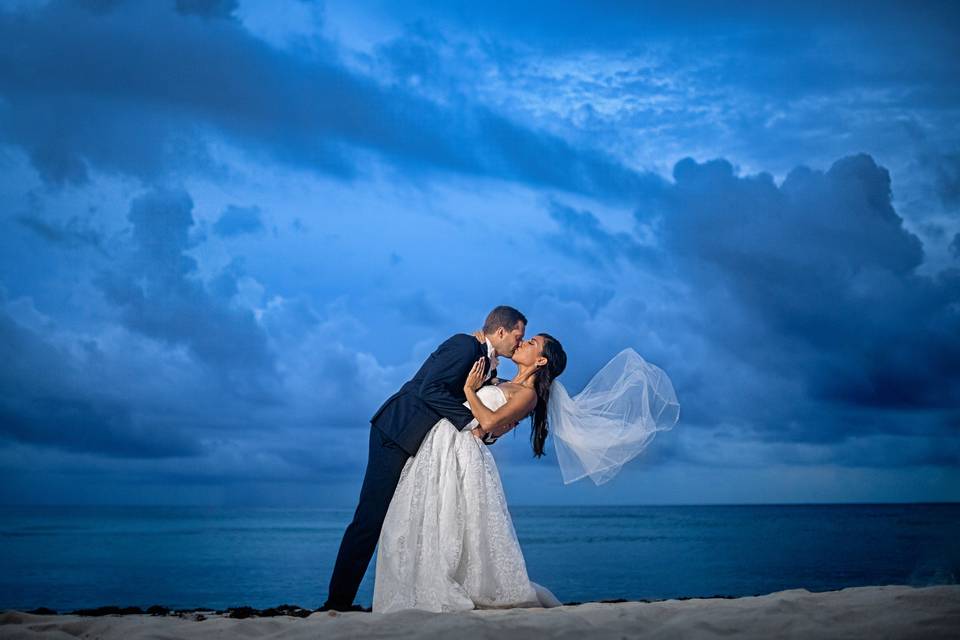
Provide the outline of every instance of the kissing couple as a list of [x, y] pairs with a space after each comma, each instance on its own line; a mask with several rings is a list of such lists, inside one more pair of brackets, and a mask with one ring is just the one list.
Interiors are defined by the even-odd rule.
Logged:
[[[343, 536], [323, 610], [358, 610], [353, 601], [378, 543], [373, 612], [419, 609], [440, 612], [487, 608], [559, 606], [560, 602], [548, 589], [530, 581], [506, 501], [496, 462], [488, 447], [527, 416], [532, 416], [531, 439], [535, 457], [543, 456], [549, 424], [565, 484], [589, 475], [598, 485], [608, 480], [649, 443], [656, 431], [672, 428], [680, 413], [671, 382], [661, 370], [645, 361], [631, 349], [625, 349], [606, 365], [574, 399], [557, 379], [566, 368], [567, 356], [559, 340], [544, 332], [524, 341], [527, 318], [510, 306], [498, 306], [489, 313], [480, 332], [450, 336], [427, 358], [415, 375], [384, 403], [371, 419], [368, 461], [356, 511]], [[509, 382], [496, 377], [499, 356], [510, 357], [518, 372]]]

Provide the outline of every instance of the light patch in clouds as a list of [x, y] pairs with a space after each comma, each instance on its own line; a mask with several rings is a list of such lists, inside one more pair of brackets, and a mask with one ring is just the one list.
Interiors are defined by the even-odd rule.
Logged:
[[278, 48], [305, 51], [313, 51], [313, 47], [326, 48], [324, 35], [326, 23], [325, 15], [326, 11], [324, 3], [308, 0], [271, 0], [267, 3], [260, 0], [240, 0], [234, 15], [250, 33]]

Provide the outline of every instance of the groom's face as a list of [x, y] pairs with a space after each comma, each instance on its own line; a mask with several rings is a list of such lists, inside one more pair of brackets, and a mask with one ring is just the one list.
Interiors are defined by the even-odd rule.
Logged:
[[505, 328], [498, 329], [499, 344], [493, 344], [499, 355], [511, 356], [524, 338], [525, 324], [520, 320], [513, 329], [509, 330]]

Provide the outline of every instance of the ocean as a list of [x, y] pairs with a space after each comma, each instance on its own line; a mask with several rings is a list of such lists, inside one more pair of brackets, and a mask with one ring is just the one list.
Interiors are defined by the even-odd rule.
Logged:
[[[563, 603], [595, 600], [757, 595], [796, 587], [820, 591], [858, 586], [892, 584], [924, 585], [956, 583], [960, 577], [960, 504], [900, 504], [894, 505], [636, 506], [600, 507], [510, 507], [531, 579], [550, 588]], [[0, 608], [25, 610], [45, 606], [62, 612], [105, 605], [227, 608], [244, 605], [260, 608], [288, 603], [316, 609], [324, 600], [332, 564], [351, 510], [178, 507], [0, 507]], [[367, 607], [372, 599], [373, 562], [357, 597]]]

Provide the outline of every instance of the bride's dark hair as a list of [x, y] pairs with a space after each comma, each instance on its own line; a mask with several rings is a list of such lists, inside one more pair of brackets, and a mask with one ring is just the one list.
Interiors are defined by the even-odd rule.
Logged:
[[564, 371], [567, 361], [566, 353], [557, 339], [546, 333], [537, 334], [545, 339], [541, 355], [547, 359], [547, 363], [535, 374], [534, 388], [537, 395], [537, 402], [533, 412], [531, 435], [531, 440], [535, 457], [541, 457], [544, 453], [544, 444], [548, 433], [547, 412], [551, 382]]

